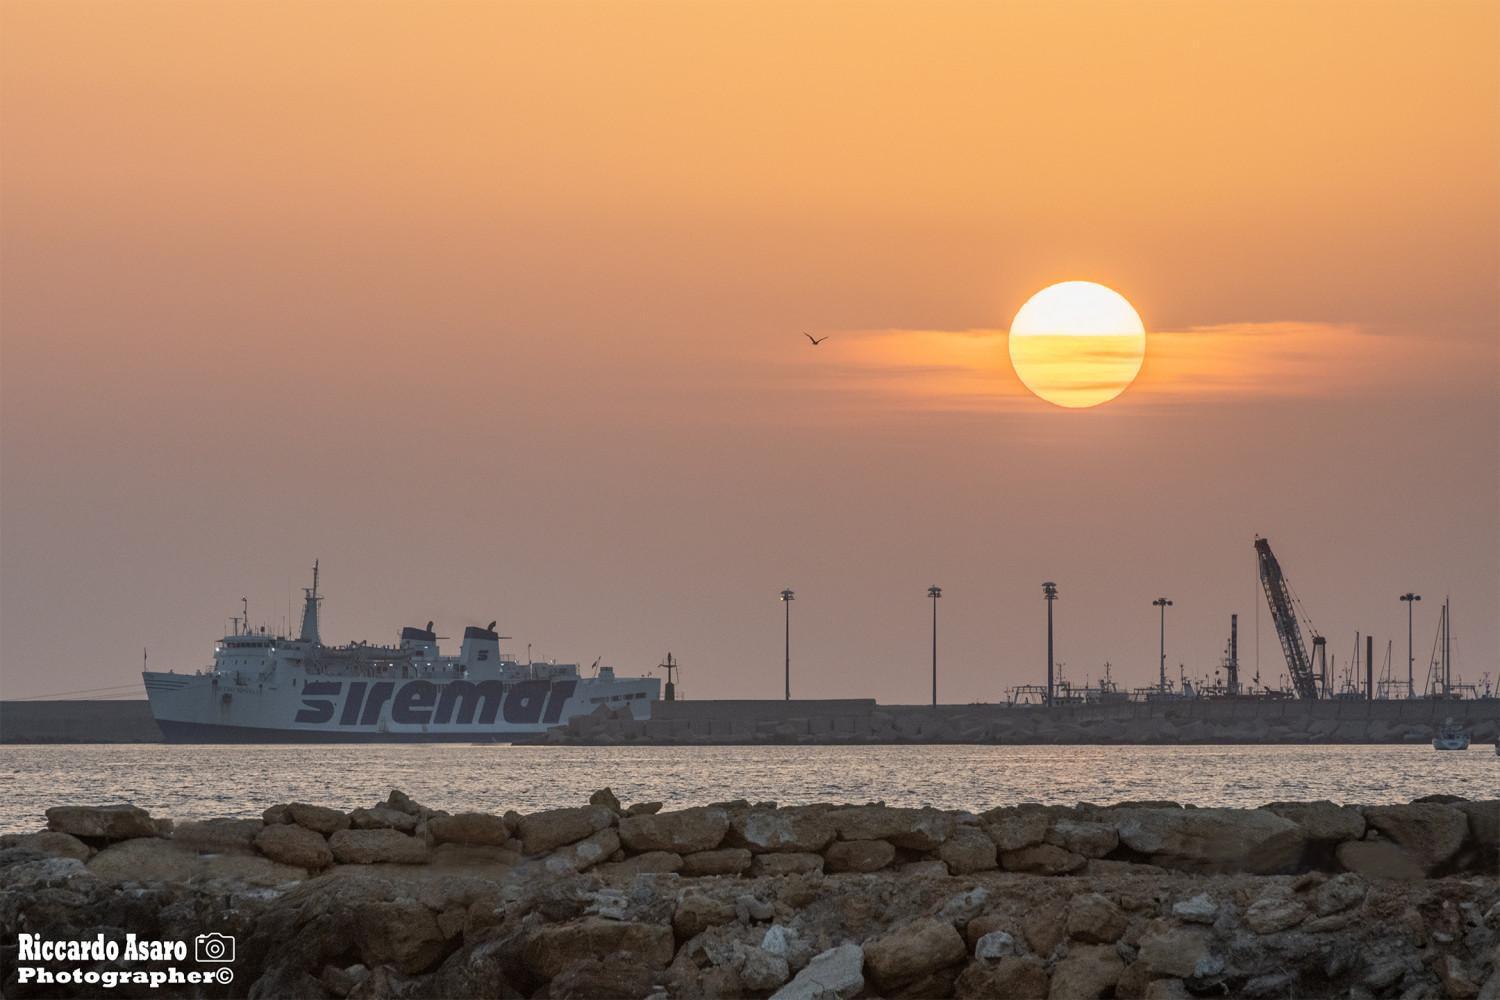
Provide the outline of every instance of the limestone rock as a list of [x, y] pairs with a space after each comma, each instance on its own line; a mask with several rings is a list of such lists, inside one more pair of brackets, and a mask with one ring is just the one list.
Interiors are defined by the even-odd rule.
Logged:
[[864, 946], [866, 965], [877, 986], [885, 990], [916, 980], [940, 968], [963, 960], [968, 955], [963, 939], [949, 922], [924, 917], [899, 926]]
[[791, 975], [790, 966], [784, 957], [771, 954], [759, 947], [740, 947], [733, 964], [745, 989], [755, 992], [762, 992], [774, 990], [786, 983]]
[[979, 828], [971, 826], [959, 826], [938, 848], [938, 856], [954, 876], [995, 869], [998, 865], [997, 849], [993, 840]]
[[1173, 905], [1172, 912], [1175, 917], [1187, 923], [1212, 924], [1218, 915], [1219, 907], [1212, 897], [1204, 892], [1185, 900], [1180, 901]]
[[1425, 871], [1420, 861], [1402, 847], [1384, 841], [1348, 841], [1340, 844], [1336, 851], [1337, 860], [1346, 870], [1368, 878], [1381, 878], [1408, 881], [1416, 881], [1425, 878]]
[[429, 864], [448, 867], [470, 867], [491, 868], [497, 866], [513, 866], [522, 860], [522, 856], [518, 852], [505, 847], [445, 843], [433, 847], [429, 856]]
[[[750, 868], [753, 856], [748, 850], [741, 848], [724, 848], [713, 850], [699, 851], [682, 856], [681, 870], [683, 875], [691, 877], [742, 874]], [[788, 855], [779, 855], [775, 857], [788, 857]]]
[[1003, 851], [1000, 856], [1000, 864], [1005, 870], [1045, 875], [1060, 875], [1079, 870], [1087, 863], [1087, 859], [1050, 844], [1039, 844], [1017, 850]]
[[277, 804], [266, 808], [262, 814], [263, 822], [267, 825], [287, 824], [292, 822], [289, 809], [287, 804]]
[[624, 814], [627, 816], [650, 815], [658, 812], [663, 808], [663, 802], [645, 802], [633, 804], [626, 809]]
[[626, 817], [620, 823], [620, 838], [625, 847], [632, 851], [669, 851], [681, 854], [711, 850], [719, 846], [729, 829], [730, 819], [727, 811], [717, 807], [700, 807], [688, 809]]
[[1343, 873], [1329, 880], [1319, 887], [1314, 896], [1315, 910], [1320, 917], [1344, 911], [1364, 901], [1368, 887], [1364, 880], [1354, 873]]
[[288, 804], [287, 809], [291, 822], [322, 834], [329, 835], [338, 831], [348, 829], [350, 825], [349, 817], [337, 809], [295, 802]]
[[948, 877], [951, 873], [946, 862], [936, 859], [928, 859], [907, 863], [899, 866], [899, 871], [903, 876], [912, 877]]
[[1297, 823], [1301, 826], [1308, 840], [1320, 842], [1341, 842], [1347, 840], [1358, 840], [1363, 836], [1366, 824], [1364, 815], [1356, 808], [1337, 805], [1331, 801], [1320, 800], [1309, 802], [1275, 802], [1262, 807], [1267, 811]]
[[393, 829], [345, 830], [335, 831], [329, 839], [329, 845], [336, 860], [343, 864], [370, 864], [379, 863], [420, 864], [429, 860], [429, 847], [425, 841]]
[[1140, 939], [1138, 956], [1154, 976], [1186, 978], [1196, 975], [1201, 967], [1207, 967], [1211, 962], [1211, 933], [1208, 928], [1199, 926], [1191, 927], [1175, 925], [1166, 920], [1158, 920], [1148, 926]]
[[806, 874], [823, 872], [825, 863], [823, 856], [817, 853], [801, 852], [788, 852], [773, 854], [753, 854], [750, 871], [751, 875], [757, 877]]
[[1490, 852], [1492, 857], [1500, 852], [1500, 800], [1492, 799], [1454, 803], [1454, 807], [1467, 814], [1471, 839], [1481, 849]]
[[678, 937], [686, 941], [711, 927], [733, 922], [737, 918], [733, 902], [700, 893], [690, 892], [683, 895], [679, 900], [672, 918], [672, 926]]
[[1084, 893], [1073, 897], [1068, 906], [1067, 933], [1073, 939], [1090, 943], [1111, 944], [1119, 939], [1126, 929], [1128, 919], [1120, 908], [1105, 896], [1097, 893]]
[[1436, 803], [1415, 803], [1410, 805], [1376, 806], [1364, 809], [1367, 823], [1405, 850], [1427, 872], [1433, 871], [1457, 853], [1467, 836], [1469, 821], [1467, 814], [1454, 806]]
[[418, 822], [418, 817], [385, 804], [378, 804], [370, 808], [355, 808], [349, 813], [350, 824], [353, 829], [373, 829], [388, 828], [410, 833], [415, 832]]
[[546, 870], [554, 874], [575, 873], [584, 871], [608, 859], [620, 849], [619, 835], [614, 828], [605, 828], [575, 843], [558, 848], [545, 862]]
[[581, 920], [543, 926], [526, 941], [522, 950], [522, 958], [528, 969], [543, 979], [552, 979], [569, 966], [590, 958], [624, 951], [633, 961], [652, 969], [663, 969], [672, 961], [674, 949], [672, 929], [664, 925], [627, 921], [606, 920], [587, 916]]
[[863, 972], [865, 957], [862, 948], [856, 944], [844, 944], [818, 954], [785, 986], [772, 995], [771, 1000], [850, 1000], [863, 990], [865, 983]]
[[1067, 903], [1065, 899], [1055, 899], [1030, 907], [1024, 914], [1022, 928], [1023, 936], [1033, 952], [1044, 959], [1049, 958], [1065, 937]]
[[1169, 868], [1205, 872], [1269, 874], [1292, 870], [1300, 860], [1306, 837], [1299, 824], [1264, 810], [1200, 809], [1129, 809], [1113, 811], [1120, 842], [1132, 850], [1151, 856], [1151, 862]]
[[262, 821], [257, 819], [213, 819], [205, 821], [186, 821], [175, 825], [172, 839], [177, 845], [203, 853], [222, 853], [228, 851], [247, 852], [251, 850], [254, 839], [263, 827]]
[[850, 840], [837, 841], [830, 845], [825, 852], [826, 867], [829, 872], [869, 872], [876, 871], [889, 865], [895, 856], [895, 847], [884, 840]]
[[[604, 998], [641, 998], [650, 994], [654, 971], [648, 966], [627, 960], [628, 956], [618, 954], [586, 958], [567, 966], [547, 985], [548, 1000], [600, 1000]], [[488, 996], [488, 991], [474, 996]]]
[[50, 831], [66, 833], [77, 838], [116, 841], [157, 835], [156, 825], [147, 811], [133, 805], [124, 804], [107, 806], [60, 806], [47, 809], [45, 813]]
[[955, 983], [955, 997], [976, 1000], [998, 1000], [1002, 998], [1020, 1000], [1038, 1000], [1048, 996], [1049, 978], [1044, 963], [1033, 957], [1006, 957], [995, 963], [977, 961], [966, 967]]
[[256, 849], [272, 861], [314, 871], [323, 869], [333, 864], [333, 854], [326, 839], [320, 834], [299, 825], [287, 824], [261, 827], [253, 842]]
[[1075, 945], [1054, 967], [1047, 996], [1049, 1000], [1081, 1000], [1100, 997], [1113, 989], [1124, 969], [1124, 963], [1113, 946], [1101, 945]]
[[827, 813], [828, 820], [832, 823], [838, 837], [843, 840], [885, 840], [896, 846], [923, 851], [935, 849], [953, 833], [955, 819], [949, 814], [930, 808], [893, 808], [880, 805], [871, 805], [834, 809]]
[[608, 786], [591, 794], [589, 801], [590, 805], [602, 806], [617, 814], [621, 814], [623, 810], [619, 800]]
[[1016, 955], [1016, 944], [1012, 935], [1005, 931], [995, 929], [980, 936], [974, 947], [974, 957], [981, 960], [996, 961]]
[[358, 908], [353, 928], [363, 964], [373, 968], [387, 964], [408, 975], [424, 972], [436, 965], [446, 954], [447, 944], [432, 912], [415, 901], [380, 901], [367, 902]]
[[44, 831], [38, 833], [5, 835], [0, 837], [0, 848], [20, 848], [53, 857], [72, 858], [81, 861], [86, 861], [95, 853], [93, 849], [69, 833], [50, 831]]
[[1101, 858], [1115, 850], [1119, 841], [1118, 834], [1114, 826], [1100, 823], [1059, 819], [1047, 831], [1044, 838], [1045, 842], [1090, 859]]
[[1270, 894], [1258, 899], [1245, 910], [1245, 922], [1255, 933], [1263, 935], [1285, 930], [1303, 921], [1307, 915], [1307, 909], [1297, 900], [1286, 895]]
[[984, 831], [993, 840], [1000, 851], [1014, 851], [1043, 843], [1050, 823], [1048, 814], [1040, 808], [1022, 806], [1018, 807], [1002, 807], [990, 810], [981, 815], [981, 824]]
[[433, 816], [428, 821], [428, 827], [436, 844], [453, 843], [475, 845], [504, 846], [510, 838], [510, 830], [502, 817], [476, 812], [468, 812], [451, 815]]
[[782, 852], [803, 853], [821, 851], [834, 837], [835, 831], [826, 814], [795, 809], [750, 809], [732, 816], [728, 846], [746, 847], [754, 854]]
[[558, 847], [579, 841], [614, 824], [615, 814], [601, 805], [541, 811], [522, 817], [519, 823], [519, 834], [526, 854], [531, 855], [551, 851]]

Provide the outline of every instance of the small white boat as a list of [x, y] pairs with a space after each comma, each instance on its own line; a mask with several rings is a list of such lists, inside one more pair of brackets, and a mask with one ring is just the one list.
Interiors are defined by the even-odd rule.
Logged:
[[1454, 722], [1453, 718], [1447, 718], [1439, 729], [1432, 742], [1434, 748], [1438, 750], [1466, 750], [1469, 746], [1469, 738], [1460, 725]]

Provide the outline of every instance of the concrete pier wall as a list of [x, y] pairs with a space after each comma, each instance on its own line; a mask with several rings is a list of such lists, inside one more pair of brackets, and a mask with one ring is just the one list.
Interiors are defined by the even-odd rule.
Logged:
[[121, 743], [160, 742], [162, 737], [145, 699], [135, 700], [60, 701], [0, 701], [0, 743]]

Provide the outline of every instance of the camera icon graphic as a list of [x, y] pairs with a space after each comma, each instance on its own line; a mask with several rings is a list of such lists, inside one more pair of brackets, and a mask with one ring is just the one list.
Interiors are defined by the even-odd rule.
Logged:
[[194, 959], [200, 963], [227, 963], [235, 961], [236, 949], [235, 937], [214, 932], [214, 933], [197, 935], [194, 939]]

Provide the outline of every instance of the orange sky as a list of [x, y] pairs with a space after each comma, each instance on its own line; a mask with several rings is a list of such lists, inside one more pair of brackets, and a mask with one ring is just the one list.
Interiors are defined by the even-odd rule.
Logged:
[[[1043, 667], [1041, 580], [1060, 583], [1058, 654], [1078, 680], [1108, 659], [1131, 686], [1155, 676], [1155, 595], [1173, 596], [1168, 658], [1199, 668], [1217, 662], [1232, 611], [1254, 622], [1253, 534], [1266, 534], [1341, 663], [1359, 629], [1406, 644], [1401, 592], [1419, 590], [1419, 674], [1441, 593], [1453, 593], [1461, 670], [1474, 679], [1500, 652], [1500, 404], [1497, 230], [1500, 226], [1500, 14], [1492, 4], [829, 4], [91, 3], [5, 0], [0, 12], [0, 680], [6, 697], [130, 682], [145, 644], [155, 666], [200, 667], [241, 594], [276, 621], [314, 556], [323, 559], [332, 637], [381, 639], [433, 617], [445, 635], [491, 619], [539, 653], [642, 669], [673, 649], [690, 697], [779, 695], [781, 587], [796, 587], [794, 693], [922, 700], [928, 584], [943, 585], [943, 699], [990, 700]], [[1027, 396], [1007, 364], [1004, 330], [1021, 303], [1045, 284], [1097, 280], [1128, 296], [1152, 333], [1140, 381], [1107, 407], [1068, 413]], [[1281, 656], [1262, 613], [1261, 669], [1274, 682]], [[814, 350], [799, 331], [833, 334]]]

